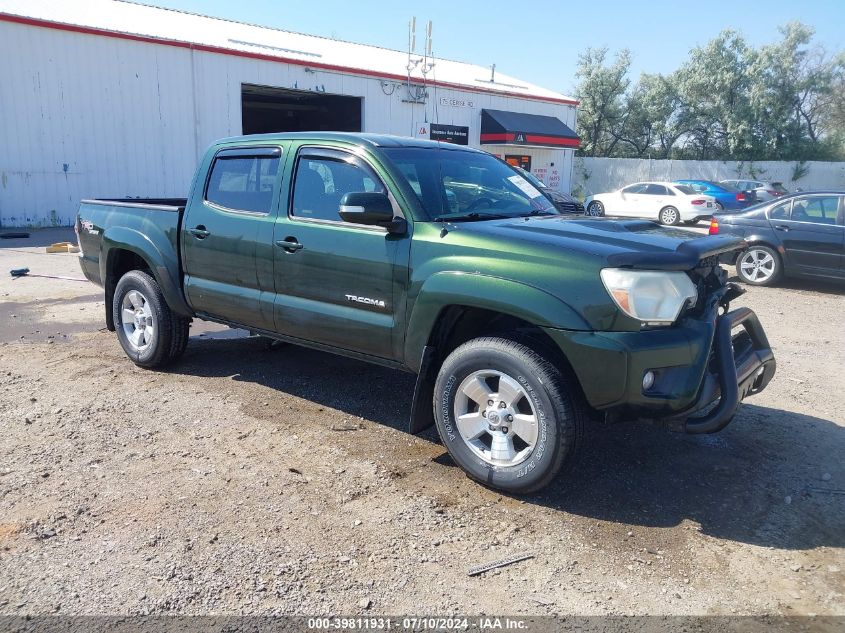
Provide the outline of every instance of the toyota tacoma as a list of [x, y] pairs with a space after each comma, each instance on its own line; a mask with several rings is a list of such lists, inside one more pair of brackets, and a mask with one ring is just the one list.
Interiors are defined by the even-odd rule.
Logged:
[[191, 318], [213, 321], [271, 338], [348, 356], [417, 374], [408, 430], [415, 433], [435, 424], [448, 453], [473, 479], [506, 492], [525, 493], [541, 489], [576, 458], [588, 426], [600, 420], [650, 419], [690, 433], [714, 433], [729, 424], [742, 398], [763, 391], [775, 372], [775, 359], [760, 323], [751, 309], [728, 307], [742, 290], [728, 282], [719, 256], [745, 248], [742, 240], [732, 236], [702, 236], [650, 222], [561, 215], [539, 189], [507, 165], [485, 152], [434, 142], [368, 134], [298, 133], [247, 136], [216, 141], [201, 160], [187, 199], [102, 199], [82, 201], [76, 223], [82, 268], [88, 279], [104, 287], [107, 323], [134, 364], [152, 369], [175, 361], [187, 347]]

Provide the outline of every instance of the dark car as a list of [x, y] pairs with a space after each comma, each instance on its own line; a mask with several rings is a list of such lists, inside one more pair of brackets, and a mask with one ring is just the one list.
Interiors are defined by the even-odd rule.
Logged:
[[756, 194], [752, 191], [743, 191], [728, 184], [705, 180], [681, 179], [674, 182], [692, 187], [698, 193], [709, 195], [715, 198], [717, 207], [719, 212], [727, 210], [740, 210], [750, 206], [757, 202]]
[[547, 186], [538, 178], [531, 173], [519, 167], [511, 166], [542, 193], [554, 206], [561, 213], [585, 215], [585, 210], [583, 204], [571, 196], [556, 190], [551, 189]]
[[733, 253], [722, 256], [723, 263], [735, 264], [738, 276], [746, 283], [763, 286], [775, 284], [782, 276], [809, 277], [845, 281], [845, 191], [818, 191], [792, 194], [754, 206], [741, 213], [720, 215], [711, 221], [710, 234], [723, 234], [743, 237], [749, 246], [739, 254]]

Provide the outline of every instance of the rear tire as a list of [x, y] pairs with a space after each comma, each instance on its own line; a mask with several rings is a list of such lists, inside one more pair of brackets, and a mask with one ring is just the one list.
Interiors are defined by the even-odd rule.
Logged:
[[434, 389], [435, 421], [441, 440], [456, 463], [476, 482], [510, 493], [532, 493], [548, 485], [562, 468], [573, 463], [584, 435], [585, 411], [578, 388], [544, 357], [525, 345], [503, 338], [484, 337], [472, 340], [455, 349], [446, 359], [440, 369]]
[[159, 286], [153, 277], [144, 271], [134, 270], [125, 274], [119, 281], [116, 287], [112, 307], [115, 326], [119, 341], [126, 354], [136, 365], [147, 368], [161, 367], [181, 356], [187, 346], [190, 320], [172, 312], [165, 300]]
[[761, 286], [770, 286], [776, 284], [782, 276], [783, 266], [779, 254], [773, 249], [767, 246], [759, 245], [753, 245], [741, 253], [736, 259], [736, 269], [738, 277], [744, 282], [750, 285]]
[[680, 215], [677, 209], [671, 206], [668, 206], [660, 210], [659, 216], [659, 220], [661, 224], [673, 226], [678, 224], [680, 221]]

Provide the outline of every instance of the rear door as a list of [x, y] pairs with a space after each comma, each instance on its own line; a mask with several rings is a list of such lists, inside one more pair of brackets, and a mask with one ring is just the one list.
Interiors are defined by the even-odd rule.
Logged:
[[650, 219], [657, 219], [661, 209], [668, 205], [677, 206], [674, 194], [664, 185], [653, 183], [649, 183], [641, 197], [641, 208], [638, 214], [641, 217], [646, 217]]
[[279, 196], [279, 183], [284, 149], [283, 145], [261, 146], [220, 149], [199, 172], [207, 174], [205, 182], [198, 182], [184, 219], [182, 240], [185, 294], [190, 305], [197, 313], [241, 325], [265, 329], [273, 328], [273, 283], [272, 266], [273, 256], [272, 237]]
[[[782, 243], [788, 263], [799, 273], [824, 276], [841, 276], [843, 252], [845, 245], [845, 228], [841, 223], [841, 212], [842, 198], [836, 195], [826, 194], [809, 194], [794, 198], [785, 205], [791, 205], [788, 214], [781, 212], [779, 204], [770, 211], [770, 221]], [[782, 215], [786, 216], [782, 220], [778, 217]]]
[[[276, 293], [274, 314], [276, 330], [283, 334], [359, 353], [387, 359], [395, 358], [403, 340], [395, 324], [403, 318], [405, 289], [407, 282], [410, 235], [391, 235], [382, 227], [345, 223], [338, 214], [340, 200], [346, 193], [361, 191], [387, 191], [385, 184], [370, 164], [358, 155], [337, 147], [302, 146], [286, 178], [291, 184], [287, 213], [281, 212], [275, 227], [274, 270]], [[402, 213], [395, 204], [397, 215]]]

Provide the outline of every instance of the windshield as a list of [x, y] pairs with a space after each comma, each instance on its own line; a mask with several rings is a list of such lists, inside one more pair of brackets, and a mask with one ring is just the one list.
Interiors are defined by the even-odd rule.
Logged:
[[680, 184], [675, 184], [674, 187], [681, 192], [688, 195], [694, 195], [698, 193], [694, 188], [688, 185]]
[[512, 166], [515, 170], [533, 185], [539, 189], [546, 188], [546, 185], [538, 178], [533, 174], [531, 172], [527, 171], [520, 167], [516, 166]]
[[430, 219], [478, 220], [535, 215], [559, 215], [553, 205], [536, 187], [506, 164], [487, 154], [436, 148], [403, 147], [383, 149], [414, 193]]

